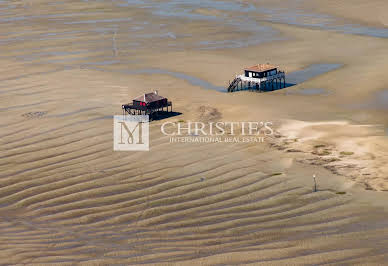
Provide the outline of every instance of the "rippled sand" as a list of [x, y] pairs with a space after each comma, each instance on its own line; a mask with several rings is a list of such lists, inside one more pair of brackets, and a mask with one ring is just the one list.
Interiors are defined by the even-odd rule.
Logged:
[[[0, 264], [136, 264], [237, 265], [362, 264], [381, 265], [388, 261], [387, 188], [387, 151], [385, 131], [387, 124], [383, 90], [388, 88], [386, 38], [350, 34], [338, 28], [322, 27], [322, 21], [311, 20], [306, 12], [298, 23], [279, 21], [274, 14], [283, 14], [276, 8], [262, 17], [256, 16], [268, 7], [246, 2], [220, 3], [209, 1], [180, 5], [175, 2], [111, 1], [0, 1], [1, 68], [0, 103]], [[151, 88], [168, 97], [182, 115], [151, 123], [151, 152], [114, 152], [112, 140], [112, 116], [121, 113], [121, 104]], [[161, 122], [184, 120], [273, 121], [279, 134], [263, 143], [196, 144], [169, 143], [169, 138], [160, 133]], [[228, 94], [217, 91], [245, 66], [268, 61], [279, 64], [288, 72], [299, 71], [313, 64], [339, 64], [336, 68], [283, 90], [267, 93], [240, 92]], [[297, 92], [322, 88], [327, 94], [306, 94]], [[312, 177], [315, 173], [318, 179], [318, 192], [312, 193]], [[343, 18], [335, 16], [336, 25]], [[379, 34], [387, 29], [378, 28]]]

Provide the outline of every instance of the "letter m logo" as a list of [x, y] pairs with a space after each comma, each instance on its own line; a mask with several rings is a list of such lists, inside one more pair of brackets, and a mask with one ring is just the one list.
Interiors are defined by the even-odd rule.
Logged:
[[134, 116], [124, 116], [118, 115], [114, 117], [114, 151], [149, 151], [149, 116], [142, 115]]

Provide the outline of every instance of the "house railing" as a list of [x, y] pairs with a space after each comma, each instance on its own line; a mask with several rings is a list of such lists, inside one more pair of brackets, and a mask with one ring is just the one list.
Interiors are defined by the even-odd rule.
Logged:
[[244, 74], [238, 75], [235, 77], [241, 79], [242, 81], [258, 83], [260, 82], [271, 81], [275, 79], [284, 79], [285, 77], [285, 72], [283, 71], [278, 71], [277, 74], [268, 76], [266, 77], [258, 78], [250, 77], [246, 77]]

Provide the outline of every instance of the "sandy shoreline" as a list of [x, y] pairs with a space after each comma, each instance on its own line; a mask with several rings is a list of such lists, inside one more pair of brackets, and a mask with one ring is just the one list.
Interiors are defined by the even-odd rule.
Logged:
[[[91, 265], [114, 264], [203, 265], [225, 264], [282, 265], [318, 264], [381, 265], [387, 261], [388, 210], [386, 204], [388, 187], [386, 162], [388, 158], [385, 91], [388, 87], [387, 39], [356, 35], [261, 20], [259, 31], [236, 31], [247, 21], [252, 21], [252, 7], [247, 3], [242, 4], [248, 19], [233, 14], [236, 3], [221, 5], [208, 0], [202, 8], [194, 5], [193, 9], [178, 9], [176, 17], [159, 13], [166, 10], [163, 1], [159, 9], [141, 8], [142, 2], [119, 6], [103, 1], [60, 3], [19, 1], [13, 7], [8, 3], [1, 3], [0, 21], [5, 25], [0, 32], [6, 39], [1, 41], [0, 132], [0, 264], [79, 264]], [[173, 101], [175, 110], [183, 115], [152, 122], [150, 152], [114, 152], [112, 148], [112, 116], [121, 113], [121, 105], [152, 88]], [[172, 143], [159, 131], [163, 121], [273, 121], [277, 135], [263, 143]], [[273, 61], [288, 73], [303, 70], [314, 64], [339, 64], [336, 68], [285, 89], [268, 93], [237, 92], [228, 94], [217, 91], [246, 66]], [[328, 1], [318, 9], [344, 19], [358, 18], [359, 14], [335, 10]], [[245, 38], [253, 42], [262, 29], [270, 40], [240, 47]], [[369, 26], [383, 27], [369, 12], [362, 20]], [[318, 178], [318, 192], [312, 193], [312, 175]], [[222, 24], [224, 14], [233, 24]], [[224, 44], [221, 40], [239, 40]]]

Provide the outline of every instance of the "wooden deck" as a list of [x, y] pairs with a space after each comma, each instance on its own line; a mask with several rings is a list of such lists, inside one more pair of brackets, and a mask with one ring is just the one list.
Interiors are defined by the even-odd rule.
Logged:
[[122, 105], [123, 113], [123, 115], [127, 114], [132, 115], [148, 115], [152, 116], [152, 114], [153, 114], [160, 111], [167, 112], [172, 112], [172, 102], [168, 101], [166, 105], [160, 106], [156, 108], [152, 108], [148, 106], [144, 106], [138, 105], [128, 104]]

